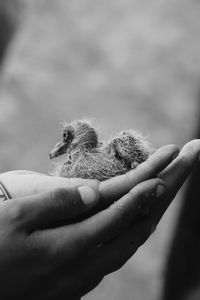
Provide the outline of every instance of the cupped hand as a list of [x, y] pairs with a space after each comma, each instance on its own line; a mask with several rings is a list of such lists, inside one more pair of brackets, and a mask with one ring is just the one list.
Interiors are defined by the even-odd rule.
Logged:
[[142, 164], [135, 169], [125, 175], [119, 176], [103, 182], [98, 182], [97, 180], [76, 178], [67, 178], [51, 176], [36, 172], [25, 170], [18, 170], [5, 172], [0, 174], [0, 180], [6, 188], [11, 198], [16, 198], [35, 194], [47, 191], [51, 189], [60, 188], [68, 188], [86, 185], [95, 189], [97, 188], [104, 198], [108, 198], [110, 195], [110, 203], [118, 197], [119, 197], [126, 193], [138, 183], [150, 178], [154, 177], [169, 164], [178, 153], [178, 148], [172, 144], [159, 148], [144, 164]]
[[[177, 193], [193, 170], [197, 167], [199, 167], [200, 144], [200, 140], [193, 140], [186, 144], [180, 152], [180, 154], [165, 168], [156, 176], [161, 179], [162, 179], [165, 186], [165, 192], [161, 194], [159, 198], [155, 200], [155, 196], [153, 196], [155, 202], [150, 201], [150, 197], [147, 198], [152, 204], [149, 215], [145, 218], [132, 223], [127, 230], [120, 235], [100, 247], [93, 252], [93, 260], [90, 266], [90, 272], [88, 269], [88, 273], [93, 273], [95, 269], [97, 274], [108, 274], [117, 270], [123, 266], [126, 262], [149, 237], [155, 230], [157, 225], [168, 207], [175, 197]], [[153, 166], [151, 162], [149, 166], [151, 170]], [[141, 168], [146, 167], [146, 163], [145, 162]], [[143, 183], [139, 185], [142, 187]], [[155, 153], [156, 157], [157, 153]]]
[[[74, 299], [83, 295], [95, 287], [105, 275], [118, 269], [131, 257], [152, 232], [152, 226], [155, 226], [181, 186], [190, 173], [194, 166], [200, 151], [200, 141], [194, 141], [184, 147], [179, 156], [174, 160], [178, 150], [175, 146], [166, 146], [159, 149], [145, 162], [135, 169], [124, 175], [116, 177], [101, 183], [91, 180], [56, 178], [35, 173], [3, 173], [0, 179], [8, 190], [11, 196], [16, 198], [0, 203], [0, 264], [1, 292], [6, 300], [14, 297], [26, 297], [30, 299]], [[84, 212], [99, 202], [111, 205], [107, 208], [84, 220], [63, 226], [53, 228], [48, 225], [61, 220], [67, 220]], [[138, 215], [140, 211], [150, 212], [148, 216], [138, 221]], [[78, 189], [82, 185], [91, 187]], [[50, 192], [43, 192], [50, 189]]]
[[86, 218], [99, 211], [106, 208], [115, 201], [124, 195], [135, 186], [142, 181], [158, 176], [156, 175], [167, 166], [173, 159], [177, 155], [178, 151], [177, 147], [173, 145], [167, 145], [157, 150], [146, 162], [130, 172], [103, 182], [98, 182], [97, 180], [76, 178], [67, 178], [51, 176], [31, 171], [23, 170], [10, 171], [0, 174], [0, 182], [2, 182], [11, 198], [13, 199], [40, 193], [58, 188], [76, 188], [82, 186], [88, 186], [98, 190], [101, 199], [98, 202], [93, 208], [86, 212], [83, 212], [81, 216], [75, 220], [81, 220], [81, 218]]

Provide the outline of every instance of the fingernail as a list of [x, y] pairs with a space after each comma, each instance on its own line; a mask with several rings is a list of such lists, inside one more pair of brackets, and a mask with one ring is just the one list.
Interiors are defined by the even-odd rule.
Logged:
[[79, 192], [83, 201], [86, 206], [91, 206], [95, 205], [98, 201], [98, 194], [93, 188], [86, 186], [80, 186], [82, 187], [78, 187]]
[[173, 152], [172, 159], [173, 160], [175, 160], [178, 156], [180, 152], [178, 149], [174, 154]]
[[156, 189], [156, 198], [158, 198], [162, 196], [165, 192], [166, 189], [164, 185], [159, 184]]

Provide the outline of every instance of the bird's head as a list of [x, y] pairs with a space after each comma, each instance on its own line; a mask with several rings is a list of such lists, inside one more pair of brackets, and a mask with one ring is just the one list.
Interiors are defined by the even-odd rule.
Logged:
[[71, 123], [65, 123], [62, 132], [62, 142], [57, 143], [52, 150], [49, 155], [51, 160], [52, 159], [59, 156], [63, 154], [69, 154], [73, 151], [78, 149], [82, 149], [82, 151], [86, 151], [96, 147], [98, 146], [98, 138], [96, 132], [89, 122], [83, 121], [75, 121]]
[[66, 153], [68, 153], [69, 150], [72, 142], [74, 139], [75, 135], [73, 127], [69, 124], [68, 126], [66, 125], [63, 130], [62, 133], [62, 141], [57, 143], [52, 150], [49, 155], [50, 159], [52, 159]]

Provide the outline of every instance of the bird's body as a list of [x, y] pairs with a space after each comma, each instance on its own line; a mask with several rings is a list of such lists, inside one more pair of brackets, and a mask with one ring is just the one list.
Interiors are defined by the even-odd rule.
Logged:
[[65, 177], [71, 178], [75, 177], [86, 178], [91, 178], [96, 179], [101, 181], [124, 173], [127, 171], [123, 163], [118, 160], [113, 160], [113, 157], [107, 153], [101, 150], [96, 148], [89, 151], [83, 152], [76, 152], [70, 156], [70, 160], [68, 160], [63, 164], [58, 164], [55, 175]]
[[53, 158], [62, 154], [65, 154], [65, 160], [59, 161], [53, 175], [71, 178], [70, 177], [90, 178], [102, 181], [115, 176], [123, 174], [136, 166], [146, 160], [151, 153], [152, 149], [142, 136], [134, 131], [124, 131], [112, 138], [106, 143], [99, 142], [97, 134], [93, 127], [88, 122], [82, 121], [75, 121], [64, 125], [63, 134], [63, 141], [57, 144], [50, 154], [50, 158]]

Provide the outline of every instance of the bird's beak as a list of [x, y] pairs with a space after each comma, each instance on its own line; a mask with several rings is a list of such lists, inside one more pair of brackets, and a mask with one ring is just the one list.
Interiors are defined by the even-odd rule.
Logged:
[[66, 153], [68, 146], [69, 145], [65, 142], [59, 142], [61, 143], [57, 143], [50, 153], [49, 155], [50, 159], [52, 159], [61, 155], [65, 153]]

